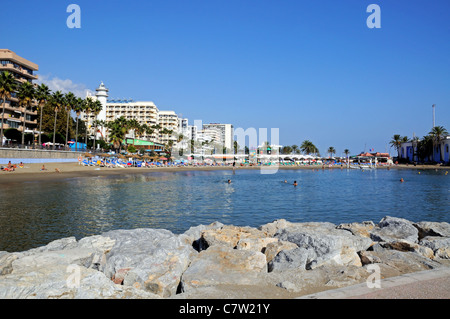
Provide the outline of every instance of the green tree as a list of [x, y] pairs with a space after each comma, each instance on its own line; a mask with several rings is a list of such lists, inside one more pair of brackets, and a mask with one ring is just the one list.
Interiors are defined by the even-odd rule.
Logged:
[[78, 147], [78, 132], [79, 122], [79, 118], [82, 112], [84, 112], [86, 106], [86, 102], [85, 100], [81, 98], [77, 98], [73, 109], [75, 111], [76, 115], [76, 126], [75, 135], [76, 147]]
[[88, 140], [89, 123], [88, 125], [89, 118], [89, 114], [91, 113], [94, 103], [94, 100], [90, 98], [86, 98], [85, 103], [86, 101], [84, 111], [86, 116], [85, 127], [86, 125], [85, 138], [85, 142], [87, 148]]
[[300, 146], [300, 150], [304, 153], [308, 155], [311, 154], [319, 154], [318, 148], [310, 141], [309, 140], [304, 140]]
[[[437, 149], [438, 147], [440, 148], [440, 144], [443, 138], [449, 134], [447, 130], [442, 126], [436, 126], [432, 128], [432, 129], [429, 133], [430, 137], [431, 136], [433, 143], [433, 149]], [[439, 149], [440, 159], [439, 157], [440, 162], [443, 162], [442, 150], [440, 149]]]
[[292, 153], [293, 149], [291, 146], [283, 146], [282, 149], [282, 153], [286, 155], [288, 155]]
[[65, 104], [66, 118], [67, 116], [66, 123], [66, 130], [65, 145], [66, 149], [67, 149], [69, 137], [69, 121], [71, 117], [70, 114], [73, 109], [74, 109], [77, 102], [77, 98], [76, 97], [72, 92], [68, 92], [65, 96]]
[[[102, 109], [102, 105], [100, 101], [99, 100], [95, 100], [92, 105], [91, 110], [91, 111], [94, 115], [96, 120], [98, 115]], [[94, 141], [93, 148], [95, 152], [96, 142], [96, 138], [98, 127], [98, 123], [97, 121], [94, 121]]]
[[21, 144], [24, 145], [25, 143], [26, 126], [27, 110], [28, 107], [31, 107], [35, 97], [35, 90], [33, 84], [29, 82], [24, 82], [18, 87], [17, 97], [19, 101], [19, 103], [23, 108], [23, 120], [22, 139]]
[[52, 94], [50, 101], [51, 104], [54, 109], [54, 113], [55, 115], [54, 120], [53, 139], [53, 143], [52, 148], [55, 149], [55, 144], [56, 140], [55, 139], [56, 135], [57, 121], [58, 112], [61, 108], [64, 103], [64, 96], [61, 91], [57, 91]]
[[40, 147], [42, 144], [41, 136], [42, 134], [42, 130], [43, 110], [45, 105], [49, 98], [51, 94], [51, 92], [49, 88], [43, 83], [37, 87], [36, 90], [36, 98], [38, 102], [38, 107], [40, 112], [39, 131], [39, 140], [38, 140]]
[[112, 143], [113, 147], [117, 152], [118, 149], [120, 153], [121, 147], [126, 134], [127, 134], [130, 128], [129, 121], [127, 121], [125, 117], [121, 116], [121, 117], [116, 119], [113, 121], [109, 122], [105, 125], [108, 130], [109, 142]]
[[334, 147], [329, 147], [327, 152], [330, 154], [330, 157], [333, 157], [334, 154], [336, 154], [336, 151]]
[[7, 71], [0, 73], [0, 97], [3, 101], [2, 106], [1, 128], [0, 131], [0, 145], [3, 145], [4, 123], [4, 116], [6, 104], [6, 99], [10, 99], [11, 98], [11, 94], [15, 91], [17, 87], [17, 83], [13, 75]]
[[403, 140], [403, 136], [402, 138], [401, 135], [397, 134], [394, 134], [390, 142], [390, 144], [391, 146], [396, 148], [398, 154], [398, 158], [400, 158], [400, 150], [401, 144]]
[[433, 141], [433, 137], [430, 135], [426, 135], [418, 142], [417, 149], [419, 159], [423, 162], [427, 157], [429, 161], [433, 154], [434, 145]]

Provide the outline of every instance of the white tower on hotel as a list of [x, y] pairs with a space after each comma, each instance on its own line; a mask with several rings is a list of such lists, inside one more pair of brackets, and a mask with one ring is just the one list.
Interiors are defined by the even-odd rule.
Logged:
[[[95, 95], [102, 105], [102, 109], [99, 113], [97, 117], [98, 120], [106, 122], [106, 106], [108, 95], [108, 91], [109, 91], [105, 86], [103, 82], [102, 82], [96, 90], [96, 94]], [[102, 127], [98, 129], [100, 129], [103, 136], [104, 138], [105, 136], [105, 132], [106, 132], [105, 128]], [[101, 136], [97, 136], [98, 138]], [[99, 132], [98, 135], [100, 135]]]

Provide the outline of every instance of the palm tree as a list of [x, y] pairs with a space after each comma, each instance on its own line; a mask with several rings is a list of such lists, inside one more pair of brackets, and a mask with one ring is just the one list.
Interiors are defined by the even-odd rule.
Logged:
[[[429, 134], [432, 138], [433, 142], [433, 149], [438, 149], [438, 146], [440, 149], [440, 145], [439, 145], [442, 139], [449, 134], [447, 130], [442, 126], [436, 126], [432, 128], [432, 129], [429, 133]], [[439, 148], [440, 157], [439, 159], [441, 163], [443, 161], [442, 154], [442, 152]], [[434, 157], [433, 155], [433, 159], [434, 161]]]
[[75, 135], [76, 149], [78, 148], [78, 125], [79, 117], [81, 114], [85, 109], [86, 102], [85, 100], [81, 98], [77, 98], [74, 106], [74, 110], [76, 113], [76, 131]]
[[55, 149], [56, 133], [57, 116], [58, 112], [63, 104], [64, 104], [64, 96], [61, 91], [55, 91], [51, 97], [51, 103], [53, 107], [54, 105], [55, 117], [54, 123], [53, 142], [53, 147], [51, 148]]
[[32, 83], [28, 82], [23, 82], [19, 87], [17, 94], [17, 97], [19, 101], [19, 104], [24, 107], [23, 116], [23, 120], [22, 141], [21, 140], [22, 147], [25, 143], [25, 139], [26, 121], [27, 107], [30, 107], [35, 97], [35, 89]]
[[76, 102], [77, 104], [77, 99], [75, 95], [71, 92], [68, 92], [65, 96], [65, 104], [66, 102], [65, 108], [67, 113], [66, 130], [65, 146], [67, 150], [67, 148], [69, 136], [69, 121], [71, 116], [70, 115], [71, 111], [74, 109]]
[[427, 135], [423, 137], [423, 139], [418, 142], [417, 150], [418, 156], [421, 161], [424, 161], [427, 156], [429, 161], [430, 159], [430, 155], [432, 158], [434, 146], [433, 142], [433, 138], [431, 135]]
[[39, 139], [39, 144], [41, 147], [42, 143], [41, 141], [42, 123], [43, 109], [45, 105], [48, 100], [51, 93], [50, 89], [43, 83], [37, 87], [36, 90], [36, 98], [38, 101], [38, 105], [40, 110]]
[[[97, 121], [97, 117], [100, 112], [101, 111], [103, 106], [99, 100], [95, 100], [93, 103], [91, 110], [95, 116], [95, 118]], [[96, 142], [96, 138], [97, 132], [98, 122], [96, 121], [94, 121], [94, 139], [93, 148], [95, 152]]]
[[148, 136], [149, 134], [151, 137], [152, 133], [153, 135], [154, 129], [146, 124], [144, 124], [141, 126], [142, 130], [142, 134], [144, 134]]
[[292, 153], [293, 149], [292, 147], [287, 145], [288, 146], [283, 146], [282, 151], [283, 154], [288, 155]]
[[336, 153], [336, 151], [334, 147], [329, 147], [327, 152], [330, 154], [330, 158], [334, 156], [332, 155]]
[[311, 154], [319, 154], [318, 148], [310, 141], [308, 140], [304, 140], [306, 141], [303, 141], [300, 147], [300, 150], [306, 154], [308, 155]]
[[[137, 120], [133, 118], [128, 121], [129, 127], [131, 129], [134, 131], [134, 137], [139, 137], [142, 131], [141, 125], [140, 124]], [[133, 144], [134, 146], [134, 142], [133, 140]]]
[[346, 158], [346, 162], [348, 166], [349, 164], [349, 155], [350, 153], [349, 149], [344, 149], [344, 153]]
[[396, 148], [396, 149], [398, 153], [398, 158], [400, 158], [400, 149], [402, 141], [403, 138], [398, 134], [395, 134], [392, 138], [390, 142], [390, 145]]
[[84, 111], [86, 115], [86, 120], [85, 127], [86, 125], [85, 136], [85, 141], [86, 147], [87, 149], [88, 136], [88, 132], [89, 126], [88, 128], [89, 117], [89, 113], [91, 113], [93, 107], [94, 101], [90, 98], [86, 98], [85, 102], [85, 106]]
[[295, 154], [299, 154], [300, 152], [298, 145], [295, 145], [295, 144], [291, 146], [292, 150], [293, 153]]
[[119, 153], [120, 152], [122, 143], [130, 127], [129, 125], [129, 121], [126, 120], [125, 117], [121, 116], [121, 117], [116, 119], [113, 121], [107, 123], [106, 126], [109, 131], [109, 140], [112, 144], [115, 149], [119, 149]]
[[1, 98], [3, 102], [2, 111], [1, 123], [0, 136], [0, 146], [4, 145], [3, 144], [4, 128], [4, 116], [6, 104], [6, 100], [7, 98], [11, 98], [11, 94], [15, 91], [17, 87], [17, 83], [13, 75], [6, 71], [2, 73], [0, 73], [0, 98]]

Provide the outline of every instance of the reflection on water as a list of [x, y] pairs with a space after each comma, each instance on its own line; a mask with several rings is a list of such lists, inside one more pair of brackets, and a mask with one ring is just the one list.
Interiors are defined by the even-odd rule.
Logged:
[[[175, 233], [185, 232], [189, 227], [219, 221], [225, 224], [257, 226], [282, 218], [293, 222], [326, 221], [333, 223], [371, 221], [377, 222], [386, 215], [401, 217], [414, 221], [450, 221], [450, 177], [441, 171], [422, 171], [420, 175], [414, 170], [388, 170], [365, 171], [345, 170], [281, 170], [276, 174], [261, 174], [256, 170], [217, 171], [150, 172], [146, 174], [88, 178], [76, 178], [59, 181], [17, 183], [0, 185], [0, 250], [19, 251], [43, 245], [55, 239], [72, 236], [80, 238], [114, 229], [128, 229], [145, 227], [169, 229]], [[294, 179], [300, 184], [296, 188], [292, 184]], [[403, 176], [405, 183], [398, 182]], [[228, 179], [232, 180], [231, 184], [226, 183]]]

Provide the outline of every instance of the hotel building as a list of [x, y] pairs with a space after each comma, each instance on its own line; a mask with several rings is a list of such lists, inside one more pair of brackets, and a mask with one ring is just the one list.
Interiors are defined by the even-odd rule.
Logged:
[[[234, 132], [233, 125], [231, 124], [227, 124], [211, 123], [209, 124], [203, 124], [203, 131], [207, 134], [211, 135], [212, 130], [213, 131], [217, 131], [220, 140], [220, 143], [230, 151], [234, 151]], [[219, 140], [216, 139], [216, 142], [219, 142]]]
[[[111, 122], [122, 116], [128, 120], [133, 119], [137, 120], [141, 125], [145, 124], [150, 127], [154, 125], [158, 124], [158, 109], [154, 103], [150, 101], [134, 101], [130, 99], [108, 99], [108, 90], [102, 82], [96, 90], [95, 96], [88, 94], [88, 98], [101, 100], [102, 105], [102, 109], [98, 115], [96, 120], [102, 120], [106, 122]], [[157, 142], [159, 138], [157, 130], [155, 130], [151, 135], [146, 132], [140, 136], [136, 136], [133, 131], [130, 131], [127, 137], [149, 140]], [[94, 131], [93, 121], [96, 119], [94, 114], [83, 114], [83, 119], [87, 119], [89, 132], [92, 136], [94, 134], [93, 129]], [[101, 134], [106, 139], [107, 132], [104, 128]], [[100, 134], [98, 132], [98, 139]]]
[[[158, 111], [158, 123], [161, 128], [159, 131], [159, 142], [166, 145], [169, 141], [173, 141], [173, 145], [177, 142], [177, 138], [179, 127], [179, 118], [177, 114], [173, 111]], [[172, 131], [172, 134], [162, 134], [162, 131], [165, 129]]]
[[[34, 107], [27, 107], [26, 111], [25, 126], [23, 126], [25, 110], [19, 103], [16, 92], [12, 92], [11, 97], [6, 99], [5, 111], [3, 121], [3, 129], [15, 128], [21, 132], [25, 131], [27, 133], [39, 133], [35, 130], [38, 128], [37, 111], [32, 109]], [[38, 76], [33, 73], [38, 70], [38, 65], [19, 56], [11, 50], [5, 49], [0, 49], [0, 73], [8, 72], [14, 76], [18, 85], [25, 82], [30, 82], [31, 84], [33, 80], [37, 80]], [[0, 100], [1, 105], [3, 108], [3, 101]]]

